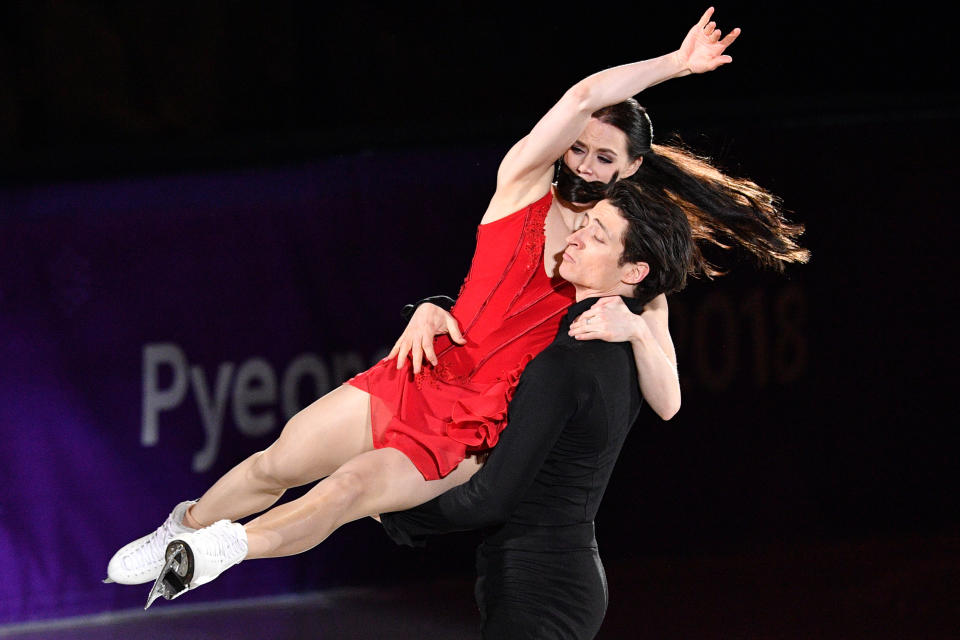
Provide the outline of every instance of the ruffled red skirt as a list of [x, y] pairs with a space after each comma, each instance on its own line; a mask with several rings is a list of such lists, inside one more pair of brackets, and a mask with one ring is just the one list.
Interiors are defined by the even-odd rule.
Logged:
[[502, 377], [491, 382], [476, 382], [454, 374], [442, 359], [435, 368], [426, 363], [420, 374], [414, 375], [410, 360], [398, 371], [395, 359], [383, 360], [369, 370], [349, 380], [349, 384], [370, 394], [373, 442], [375, 448], [391, 447], [402, 451], [415, 465], [427, 481], [447, 476], [467, 455], [488, 450], [497, 444], [499, 435], [506, 425], [507, 409], [523, 370], [534, 355], [525, 356], [515, 368]]

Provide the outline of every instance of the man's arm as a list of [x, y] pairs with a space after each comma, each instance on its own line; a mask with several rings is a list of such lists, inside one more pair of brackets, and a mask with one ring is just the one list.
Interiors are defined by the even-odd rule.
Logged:
[[577, 370], [569, 365], [558, 351], [548, 351], [533, 360], [524, 371], [509, 409], [508, 424], [487, 462], [469, 481], [422, 505], [406, 511], [381, 515], [381, 521], [389, 535], [398, 543], [416, 545], [427, 535], [480, 528], [505, 521], [522, 499], [565, 426], [578, 410], [582, 399], [589, 391], [576, 384]]

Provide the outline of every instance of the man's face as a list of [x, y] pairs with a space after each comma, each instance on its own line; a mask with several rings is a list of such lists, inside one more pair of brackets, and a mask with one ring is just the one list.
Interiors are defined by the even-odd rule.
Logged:
[[[648, 269], [646, 263], [631, 263], [617, 265], [624, 249], [622, 239], [628, 224], [618, 210], [607, 200], [603, 200], [585, 214], [580, 227], [569, 236], [559, 269], [560, 275], [578, 289], [578, 298], [600, 295], [631, 295], [633, 286], [646, 275]], [[582, 289], [587, 295], [579, 296]]]

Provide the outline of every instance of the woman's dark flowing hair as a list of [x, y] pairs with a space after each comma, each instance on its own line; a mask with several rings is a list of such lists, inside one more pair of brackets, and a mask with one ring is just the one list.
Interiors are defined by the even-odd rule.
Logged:
[[[652, 125], [646, 111], [633, 99], [600, 109], [592, 114], [598, 120], [616, 127], [626, 134], [628, 142], [628, 155], [632, 158], [643, 157], [639, 170], [627, 179], [639, 183], [647, 190], [660, 191], [684, 210], [697, 245], [708, 243], [723, 249], [739, 246], [751, 253], [761, 265], [781, 270], [787, 262], [808, 262], [810, 252], [799, 246], [795, 240], [805, 231], [802, 225], [792, 223], [783, 216], [779, 199], [750, 180], [728, 176], [712, 165], [708, 158], [699, 156], [678, 145], [653, 144]], [[557, 174], [557, 192], [559, 197], [570, 203], [584, 204], [602, 200], [609, 184], [583, 181], [560, 159]], [[712, 276], [724, 273], [706, 259], [698, 246], [695, 253], [693, 272]]]

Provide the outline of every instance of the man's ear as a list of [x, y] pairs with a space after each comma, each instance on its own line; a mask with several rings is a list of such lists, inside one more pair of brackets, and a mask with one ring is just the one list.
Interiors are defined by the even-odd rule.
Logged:
[[620, 179], [628, 178], [638, 171], [641, 165], [643, 160], [643, 156], [637, 158], [633, 161], [620, 173], [619, 178]]
[[624, 270], [622, 278], [622, 282], [632, 285], [635, 285], [642, 281], [649, 273], [650, 269], [648, 263], [644, 262], [638, 262], [636, 263], [629, 263], [624, 265]]

